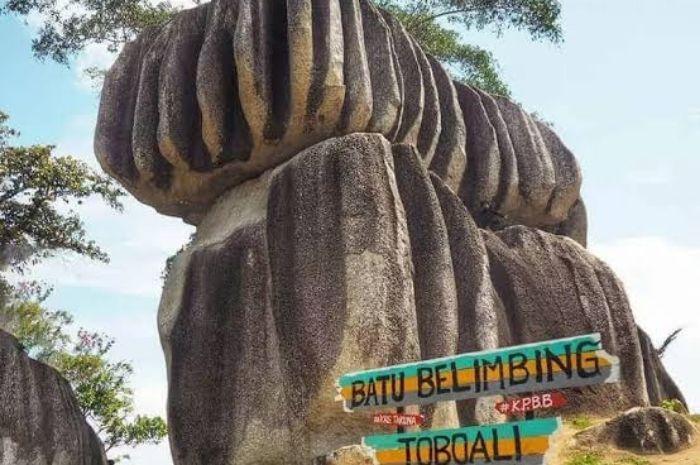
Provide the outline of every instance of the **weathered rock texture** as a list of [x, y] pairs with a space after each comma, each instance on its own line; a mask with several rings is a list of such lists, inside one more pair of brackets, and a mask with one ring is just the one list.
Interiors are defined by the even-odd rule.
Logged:
[[29, 358], [12, 335], [0, 330], [0, 465], [107, 465], [102, 445], [80, 411], [70, 386], [55, 370], [46, 365]]
[[[175, 464], [232, 463], [303, 463], [358, 440], [372, 430], [366, 413], [345, 414], [334, 400], [334, 378], [352, 370], [600, 331], [607, 350], [623, 359], [620, 384], [574, 390], [569, 394], [571, 411], [609, 413], [649, 403], [640, 338], [622, 287], [612, 271], [573, 240], [520, 225], [497, 232], [480, 231], [463, 203], [438, 176], [428, 173], [412, 145], [392, 145], [380, 134], [355, 134], [318, 143], [267, 174], [237, 186], [220, 198], [200, 224], [195, 242], [176, 259], [160, 307], [160, 329], [169, 369], [169, 415]], [[444, 403], [426, 411], [429, 428], [496, 420], [491, 398], [475, 402]], [[288, 457], [293, 448], [299, 459]]]
[[[198, 226], [195, 240], [176, 260], [164, 289], [159, 312], [159, 328], [168, 367], [171, 444], [175, 465], [307, 464], [373, 432], [365, 412], [346, 414], [334, 400], [334, 380], [343, 372], [599, 331], [607, 350], [623, 360], [619, 385], [579, 389], [569, 394], [571, 411], [610, 413], [680, 395], [643, 333], [639, 333], [620, 282], [606, 265], [586, 251], [586, 210], [580, 195], [581, 176], [576, 160], [551, 129], [508, 100], [453, 81], [443, 67], [420, 49], [399, 23], [366, 0], [219, 0], [184, 12], [164, 27], [146, 32], [125, 48], [105, 81], [95, 142], [99, 162], [140, 200], [167, 214], [180, 216]], [[492, 398], [424, 407], [428, 428], [498, 421]]]
[[609, 268], [571, 239], [522, 226], [513, 226], [497, 232], [484, 231], [483, 235], [489, 258], [491, 277], [503, 310], [499, 345], [506, 346], [565, 337], [570, 335], [600, 332], [603, 336], [603, 345], [621, 358], [621, 381], [616, 384], [595, 386], [567, 391], [570, 409], [614, 412], [637, 405], [646, 405], [649, 401], [645, 385], [644, 362], [636, 327], [630, 307], [622, 285]]
[[650, 408], [633, 408], [605, 423], [588, 429], [577, 434], [576, 438], [578, 443], [592, 445], [608, 444], [617, 448], [643, 454], [666, 454], [678, 452], [689, 447], [694, 443], [697, 433], [696, 427], [685, 417], [681, 415], [662, 408], [654, 407]]
[[581, 178], [576, 159], [551, 130], [507, 99], [490, 95], [453, 81], [437, 61], [425, 55], [396, 19], [380, 12], [369, 0], [218, 0], [181, 13], [167, 25], [147, 32], [125, 48], [105, 79], [94, 147], [102, 166], [125, 185], [136, 197], [166, 214], [181, 216], [197, 224], [217, 197], [229, 189], [284, 162], [304, 148], [330, 137], [358, 132], [382, 133], [390, 142], [414, 145], [424, 163], [460, 196], [481, 227], [491, 224], [493, 214], [512, 223], [559, 229], [565, 234], [586, 219], [579, 209], [572, 219], [571, 213], [578, 200]]
[[328, 455], [316, 458], [313, 463], [313, 465], [373, 465], [375, 464], [373, 451], [363, 446], [356, 445], [342, 448]]

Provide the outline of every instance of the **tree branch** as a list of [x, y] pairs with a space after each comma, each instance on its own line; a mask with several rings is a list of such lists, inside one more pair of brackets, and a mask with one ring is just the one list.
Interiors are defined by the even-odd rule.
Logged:
[[656, 351], [660, 359], [663, 357], [670, 344], [674, 342], [677, 338], [679, 334], [683, 331], [683, 328], [679, 328], [674, 331], [666, 338], [662, 344]]
[[448, 16], [456, 14], [465, 13], [477, 10], [473, 8], [464, 8], [462, 9], [450, 10], [439, 13], [429, 16], [422, 18], [414, 24], [411, 24], [412, 27], [418, 27], [431, 22], [441, 17]]

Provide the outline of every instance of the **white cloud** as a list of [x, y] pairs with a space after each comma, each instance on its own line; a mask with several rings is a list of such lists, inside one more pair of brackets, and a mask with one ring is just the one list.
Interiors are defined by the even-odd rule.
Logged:
[[691, 368], [700, 365], [700, 356], [697, 349], [700, 345], [700, 247], [675, 244], [662, 237], [639, 237], [624, 239], [592, 248], [593, 252], [608, 262], [625, 284], [637, 322], [649, 333], [655, 343], [660, 344], [675, 328], [685, 328], [678, 339], [669, 349], [664, 361], [667, 368], [679, 384], [693, 409], [700, 410], [700, 371]]
[[97, 200], [91, 200], [79, 209], [89, 235], [110, 255], [111, 261], [107, 264], [92, 261], [72, 255], [63, 255], [44, 262], [34, 268], [32, 278], [43, 280], [56, 286], [87, 287], [108, 290], [114, 293], [158, 297], [162, 286], [160, 276], [166, 259], [180, 248], [188, 239], [193, 229], [178, 219], [161, 216], [150, 208], [139, 204], [135, 200], [129, 199], [125, 203], [125, 211], [121, 214], [114, 212]]
[[[166, 259], [181, 247], [194, 229], [177, 218], [160, 215], [152, 208], [139, 203], [130, 195], [123, 199], [125, 209], [121, 214], [114, 211], [97, 198], [90, 198], [76, 209], [83, 220], [89, 237], [97, 242], [110, 255], [111, 261], [108, 265], [72, 255], [62, 255], [42, 263], [33, 269], [32, 278], [43, 280], [56, 286], [89, 287], [108, 290], [121, 294], [159, 296], [161, 287], [160, 275]], [[95, 113], [78, 114], [67, 122], [63, 134], [56, 143], [55, 155], [71, 155], [87, 163], [93, 168], [102, 172], [94, 155], [92, 140], [96, 118]]]
[[63, 156], [70, 155], [85, 162], [94, 169], [100, 170], [99, 165], [94, 155], [92, 135], [96, 125], [96, 113], [91, 113], [87, 114], [79, 114], [72, 117], [66, 124], [59, 139], [55, 143], [54, 155]]
[[116, 59], [117, 53], [109, 51], [106, 44], [93, 44], [86, 45], [84, 50], [79, 54], [75, 62], [74, 66], [76, 73], [77, 82], [80, 88], [90, 91], [94, 91], [99, 87], [99, 83], [89, 77], [85, 72], [90, 68], [96, 68], [102, 70], [108, 69]]

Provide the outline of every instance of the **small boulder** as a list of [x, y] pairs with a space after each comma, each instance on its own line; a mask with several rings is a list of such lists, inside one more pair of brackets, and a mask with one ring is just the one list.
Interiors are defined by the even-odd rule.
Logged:
[[343, 447], [328, 455], [320, 457], [315, 460], [314, 465], [371, 465], [375, 464], [373, 452], [368, 448], [360, 445], [352, 445], [354, 446]]
[[693, 444], [696, 430], [692, 423], [682, 415], [668, 410], [656, 407], [639, 408], [631, 409], [612, 419], [600, 425], [588, 429], [577, 434], [576, 438], [581, 445], [607, 444], [623, 450], [644, 454], [668, 454], [677, 452], [687, 448]]

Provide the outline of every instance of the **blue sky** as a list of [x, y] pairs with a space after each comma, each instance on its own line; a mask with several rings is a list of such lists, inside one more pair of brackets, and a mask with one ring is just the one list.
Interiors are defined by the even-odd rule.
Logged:
[[[675, 327], [686, 326], [686, 331], [664, 359], [669, 369], [679, 381], [695, 410], [700, 410], [700, 373], [686, 369], [699, 364], [700, 324], [700, 188], [697, 181], [700, 170], [700, 63], [695, 57], [700, 38], [696, 22], [700, 15], [700, 2], [693, 0], [564, 0], [563, 7], [564, 44], [531, 43], [523, 33], [510, 32], [499, 38], [487, 33], [470, 33], [467, 38], [493, 51], [517, 101], [555, 124], [556, 129], [580, 160], [584, 174], [584, 195], [589, 209], [590, 248], [613, 266], [625, 283], [638, 321], [659, 341]], [[93, 264], [74, 257], [60, 257], [38, 268], [35, 274], [57, 286], [50, 305], [74, 311], [81, 326], [108, 332], [118, 339], [114, 355], [134, 361], [137, 406], [143, 411], [163, 414], [166, 390], [164, 365], [155, 324], [162, 262], [185, 241], [191, 229], [178, 220], [157, 215], [154, 211], [129, 199], [125, 214], [116, 214], [91, 201], [82, 208], [89, 233], [113, 256], [110, 265]], [[0, 18], [0, 108], [12, 115], [11, 124], [22, 132], [21, 143], [56, 143], [58, 154], [73, 154], [95, 165], [91, 147], [98, 97], [78, 72], [81, 66], [109, 63], [109, 55], [93, 47], [70, 68], [33, 60], [30, 49], [31, 27], [8, 17]], [[132, 463], [171, 464], [166, 444], [132, 451]]]

